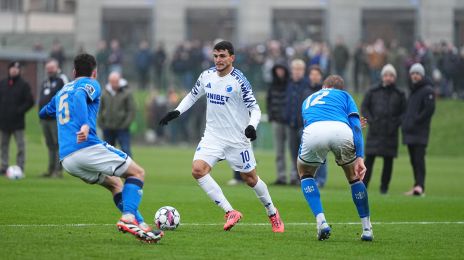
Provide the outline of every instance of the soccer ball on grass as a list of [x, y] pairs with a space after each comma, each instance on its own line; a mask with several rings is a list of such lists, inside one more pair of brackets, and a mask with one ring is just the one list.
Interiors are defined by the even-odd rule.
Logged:
[[177, 228], [179, 226], [180, 222], [180, 215], [178, 211], [174, 207], [168, 206], [164, 206], [157, 210], [155, 214], [154, 222], [155, 226], [162, 230], [173, 230]]

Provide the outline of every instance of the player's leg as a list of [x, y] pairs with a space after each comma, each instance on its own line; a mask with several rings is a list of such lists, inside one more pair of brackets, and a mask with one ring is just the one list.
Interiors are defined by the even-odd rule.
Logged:
[[346, 177], [351, 186], [352, 198], [358, 212], [358, 214], [361, 220], [363, 231], [361, 238], [364, 241], [370, 241], [373, 239], [372, 226], [370, 220], [370, 213], [368, 199], [368, 195], [366, 187], [362, 181], [356, 176], [355, 171], [354, 163], [350, 163], [348, 164], [342, 165]]
[[324, 240], [330, 237], [331, 228], [327, 223], [324, 213], [320, 196], [320, 192], [315, 179], [315, 174], [319, 166], [325, 161], [328, 151], [326, 133], [328, 132], [319, 124], [312, 124], [304, 130], [297, 160], [298, 173], [301, 181], [301, 189], [306, 200], [310, 208], [316, 219], [317, 224], [318, 238], [320, 240]]
[[[121, 214], [123, 211], [123, 202], [122, 197], [123, 183], [119, 177], [111, 176], [105, 176], [104, 180], [100, 185], [104, 187], [109, 190], [112, 194], [114, 203], [116, 207], [120, 210]], [[135, 218], [139, 224], [140, 227], [145, 231], [149, 231], [150, 229], [149, 225], [144, 221], [144, 219], [139, 210], [138, 209], [135, 215]]]
[[249, 172], [241, 172], [240, 174], [245, 183], [253, 189], [256, 195], [261, 202], [265, 208], [268, 216], [271, 223], [273, 232], [279, 233], [284, 232], [284, 224], [277, 209], [274, 205], [268, 190], [266, 183], [262, 181], [256, 173], [256, 169], [254, 169]]

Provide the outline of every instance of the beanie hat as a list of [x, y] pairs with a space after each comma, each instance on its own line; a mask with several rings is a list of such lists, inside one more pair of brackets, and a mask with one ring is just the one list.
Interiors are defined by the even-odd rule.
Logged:
[[419, 63], [416, 63], [412, 65], [410, 69], [409, 74], [416, 73], [420, 74], [423, 78], [425, 75], [425, 71], [423, 66]]
[[392, 74], [396, 79], [397, 75], [395, 68], [391, 64], [387, 64], [382, 68], [381, 72], [381, 76], [384, 76], [384, 74], [388, 73]]

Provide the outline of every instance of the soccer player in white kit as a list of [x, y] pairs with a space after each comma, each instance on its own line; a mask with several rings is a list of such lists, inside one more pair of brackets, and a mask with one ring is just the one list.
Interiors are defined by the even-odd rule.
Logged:
[[189, 109], [202, 95], [207, 95], [206, 128], [204, 134], [197, 148], [193, 159], [192, 174], [200, 186], [214, 202], [224, 210], [226, 222], [223, 229], [227, 231], [240, 221], [242, 214], [233, 208], [214, 179], [210, 175], [211, 170], [218, 161], [227, 160], [233, 171], [239, 171], [243, 180], [253, 189], [265, 208], [271, 223], [273, 232], [284, 232], [284, 225], [271, 199], [267, 186], [256, 174], [256, 163], [250, 141], [256, 140], [256, 129], [260, 119], [261, 113], [260, 109], [253, 94], [251, 86], [243, 74], [232, 65], [235, 58], [233, 45], [226, 41], [221, 41], [214, 46], [213, 55], [215, 67], [205, 70], [200, 76], [189, 94], [184, 98], [176, 109], [166, 114], [160, 121], [160, 125], [167, 125], [169, 121], [174, 119]]

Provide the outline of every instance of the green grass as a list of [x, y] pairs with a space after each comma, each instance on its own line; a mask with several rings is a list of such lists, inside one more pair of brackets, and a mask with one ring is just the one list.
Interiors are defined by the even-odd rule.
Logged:
[[[351, 199], [350, 190], [339, 167], [335, 166], [331, 156], [327, 187], [320, 192], [328, 220], [333, 224], [333, 235], [329, 240], [321, 242], [316, 240], [314, 220], [299, 189], [294, 187], [279, 187], [268, 185], [272, 196], [287, 226], [284, 234], [273, 234], [263, 208], [251, 189], [245, 186], [229, 187], [224, 184], [232, 176], [227, 163], [219, 163], [212, 173], [231, 203], [244, 214], [243, 220], [230, 232], [222, 232], [223, 212], [211, 202], [190, 176], [190, 168], [194, 148], [134, 147], [135, 160], [145, 167], [148, 173], [141, 210], [149, 221], [160, 206], [169, 205], [176, 207], [181, 215], [181, 225], [177, 230], [169, 232], [159, 244], [149, 245], [140, 243], [130, 236], [118, 233], [114, 224], [119, 216], [109, 193], [101, 187], [86, 185], [81, 181], [68, 175], [61, 179], [41, 179], [38, 174], [46, 167], [46, 149], [39, 143], [30, 142], [28, 146], [27, 178], [17, 181], [10, 181], [4, 178], [0, 178], [0, 259], [83, 259], [94, 258], [105, 259], [140, 258], [185, 259], [253, 258], [268, 259], [312, 258], [345, 259], [453, 259], [463, 257], [464, 224], [388, 224], [394, 222], [464, 222], [464, 193], [462, 189], [464, 161], [461, 156], [428, 156], [427, 196], [423, 198], [406, 197], [401, 194], [412, 186], [412, 175], [408, 159], [402, 155], [396, 162], [389, 196], [381, 196], [378, 191], [381, 162], [377, 163], [370, 189], [370, 202], [375, 235], [375, 242], [364, 243], [359, 240], [361, 225], [346, 224], [359, 221]], [[257, 150], [258, 174], [269, 184], [274, 180], [273, 154], [267, 151]], [[73, 226], [65, 224], [85, 224], [96, 224], [91, 226]], [[57, 226], [37, 226], [36, 224], [52, 224]], [[193, 223], [214, 225], [192, 225]]]

